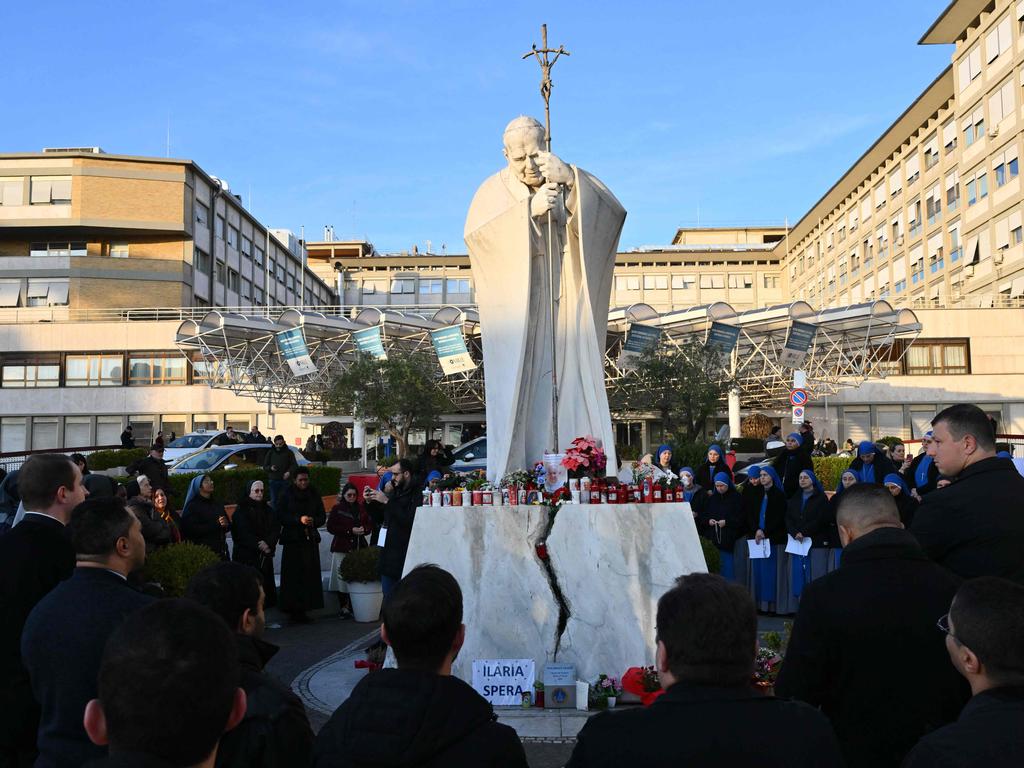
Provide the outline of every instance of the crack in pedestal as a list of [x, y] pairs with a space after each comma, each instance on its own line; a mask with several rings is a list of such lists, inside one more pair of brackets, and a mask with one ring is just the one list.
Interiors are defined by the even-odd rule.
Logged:
[[562, 639], [571, 616], [571, 607], [561, 589], [557, 574], [552, 564], [550, 553], [546, 551], [547, 540], [552, 530], [557, 512], [549, 509], [547, 523], [537, 545], [544, 544], [546, 557], [541, 557], [535, 547], [535, 554], [546, 577], [554, 599], [559, 608], [559, 614], [552, 657], [553, 661], [557, 661]]

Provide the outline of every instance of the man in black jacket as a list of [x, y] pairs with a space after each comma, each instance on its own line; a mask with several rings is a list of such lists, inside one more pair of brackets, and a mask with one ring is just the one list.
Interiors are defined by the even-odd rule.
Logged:
[[972, 405], [963, 404], [950, 407], [939, 413], [932, 422], [933, 436], [929, 452], [943, 477], [956, 478], [952, 484], [927, 495], [915, 515], [911, 531], [931, 558], [963, 578], [991, 575], [1001, 576], [1024, 584], [1024, 479], [1017, 472], [1011, 460], [996, 456], [995, 438], [989, 419], [982, 410]]
[[151, 447], [148, 455], [128, 465], [125, 469], [128, 475], [140, 474], [146, 476], [149, 480], [153, 490], [161, 489], [168, 493], [170, 492], [170, 486], [168, 468], [163, 458], [164, 454], [164, 446], [155, 444]]
[[762, 768], [829, 768], [843, 765], [837, 742], [825, 716], [809, 706], [762, 695], [751, 686], [757, 637], [757, 615], [749, 591], [714, 574], [692, 574], [682, 577], [658, 601], [656, 667], [665, 693], [647, 708], [601, 713], [591, 718], [580, 732], [567, 768], [642, 766], [649, 768], [684, 766], [758, 766]]
[[959, 583], [954, 576], [928, 559], [912, 536], [902, 529], [896, 504], [888, 491], [869, 484], [858, 484], [844, 491], [837, 515], [838, 532], [844, 547], [840, 569], [805, 586], [785, 659], [776, 686], [776, 693], [819, 706], [832, 722], [849, 768], [897, 766], [921, 735], [955, 719], [968, 694], [947, 661], [941, 635], [935, 631], [935, 622], [944, 613]]
[[957, 722], [946, 726], [926, 736], [908, 756], [903, 768], [1009, 768], [1024, 764], [1024, 652], [1024, 586], [996, 577], [982, 577], [964, 583], [956, 594], [945, 622], [940, 622], [949, 656], [956, 669], [969, 683], [973, 697], [964, 708]]
[[416, 510], [422, 501], [420, 490], [413, 477], [415, 469], [411, 461], [403, 458], [395, 465], [392, 482], [394, 489], [390, 498], [381, 491], [368, 488], [364, 490], [367, 510], [376, 525], [382, 525], [378, 540], [384, 540], [379, 566], [383, 593], [386, 598], [402, 576]]
[[523, 746], [512, 728], [497, 723], [492, 706], [466, 683], [451, 675], [451, 667], [464, 642], [466, 627], [462, 622], [463, 604], [461, 588], [451, 574], [432, 564], [415, 568], [398, 583], [383, 607], [382, 639], [392, 647], [399, 669], [383, 669], [363, 678], [318, 734], [314, 745], [313, 768], [334, 768], [372, 766], [420, 766], [424, 768], [527, 768]]
[[273, 442], [273, 446], [267, 453], [264, 462], [264, 469], [268, 474], [268, 478], [270, 482], [270, 505], [276, 509], [278, 497], [287, 487], [289, 481], [298, 465], [294, 454], [286, 443], [282, 435], [275, 435]]
[[39, 752], [37, 768], [74, 768], [105, 753], [90, 742], [81, 721], [86, 704], [97, 695], [96, 681], [105, 642], [128, 614], [152, 602], [153, 598], [135, 590], [126, 578], [145, 563], [145, 545], [140, 522], [118, 498], [97, 498], [75, 506], [68, 527], [78, 562], [74, 573], [42, 599], [29, 616], [22, 637], [22, 655], [31, 679], [32, 690], [42, 710], [37, 741]]
[[120, 437], [121, 445], [122, 449], [132, 449], [136, 447], [133, 432], [133, 428], [130, 423], [121, 434]]
[[215, 765], [243, 768], [269, 768], [308, 765], [314, 736], [302, 703], [290, 689], [263, 671], [266, 664], [278, 651], [278, 647], [261, 639], [265, 625], [264, 604], [265, 596], [260, 573], [250, 566], [233, 562], [222, 562], [203, 569], [191, 579], [186, 595], [217, 613], [235, 633], [242, 675], [241, 684], [246, 693], [247, 707], [242, 723], [222, 737]]
[[84, 711], [84, 728], [95, 745], [109, 746], [110, 756], [86, 764], [86, 768], [168, 768], [172, 766], [212, 767], [221, 734], [237, 726], [246, 711], [246, 694], [239, 686], [240, 674], [236, 643], [221, 618], [192, 600], [161, 599], [129, 616], [107, 643], [98, 674], [98, 697], [89, 702]]
[[66, 456], [58, 454], [40, 454], [29, 458], [18, 473], [18, 489], [27, 512], [21, 523], [0, 538], [0, 765], [17, 765], [30, 764], [35, 754], [39, 712], [21, 656], [21, 635], [29, 614], [41, 599], [62, 581], [70, 577], [75, 567], [75, 553], [65, 527], [75, 506], [87, 497], [80, 471]]

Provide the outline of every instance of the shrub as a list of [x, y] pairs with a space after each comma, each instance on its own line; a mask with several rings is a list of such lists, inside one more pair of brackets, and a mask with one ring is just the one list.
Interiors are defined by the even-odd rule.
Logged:
[[220, 561], [220, 557], [208, 547], [189, 542], [175, 543], [157, 551], [147, 557], [144, 569], [144, 577], [148, 581], [159, 583], [168, 597], [182, 597], [191, 578], [202, 569]]
[[885, 445], [891, 450], [895, 445], [903, 443], [903, 439], [898, 437], [892, 436], [885, 436], [874, 442]]
[[135, 448], [133, 449], [117, 449], [96, 451], [90, 454], [86, 458], [90, 470], [105, 470], [117, 467], [124, 467], [137, 460], [144, 458], [148, 453], [147, 448]]
[[[707, 450], [710, 444], [702, 442], [700, 443], [684, 443], [673, 440], [668, 443], [671, 447], [673, 452], [673, 463], [678, 464], [679, 467], [689, 466], [695, 470], [706, 461]], [[728, 446], [722, 446], [723, 451], [728, 450]], [[654, 446], [655, 451], [658, 446]]]
[[721, 558], [720, 553], [716, 546], [707, 538], [700, 536], [699, 539], [706, 563], [707, 567], [708, 573], [717, 574], [721, 572]]
[[815, 474], [821, 482], [826, 491], [830, 491], [835, 490], [838, 485], [842, 472], [848, 468], [852, 460], [850, 457], [840, 457], [833, 456], [829, 457], [812, 457], [813, 467]]
[[381, 548], [375, 546], [356, 550], [347, 554], [341, 564], [340, 569], [340, 575], [345, 582], [375, 582], [380, 580], [379, 569], [379, 563]]

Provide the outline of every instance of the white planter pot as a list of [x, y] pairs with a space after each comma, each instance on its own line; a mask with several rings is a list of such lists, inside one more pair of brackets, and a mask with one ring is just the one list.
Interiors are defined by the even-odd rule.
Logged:
[[348, 592], [350, 597], [355, 621], [360, 622], [374, 622], [379, 619], [383, 596], [381, 582], [347, 582]]

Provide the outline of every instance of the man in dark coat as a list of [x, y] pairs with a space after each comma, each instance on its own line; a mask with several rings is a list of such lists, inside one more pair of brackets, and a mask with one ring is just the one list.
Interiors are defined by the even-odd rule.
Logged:
[[287, 445], [282, 435], [276, 435], [273, 441], [273, 446], [267, 453], [264, 462], [264, 469], [268, 474], [270, 485], [270, 505], [276, 508], [278, 498], [288, 485], [298, 465], [294, 454]]
[[91, 743], [83, 727], [83, 713], [88, 702], [97, 696], [96, 681], [105, 642], [126, 616], [155, 599], [135, 590], [127, 581], [129, 574], [141, 568], [145, 559], [145, 542], [139, 521], [118, 498], [100, 498], [79, 503], [72, 513], [68, 527], [78, 561], [74, 573], [43, 598], [28, 617], [22, 637], [22, 655], [31, 679], [32, 690], [42, 709], [37, 741], [39, 752], [36, 768], [76, 768], [91, 759], [104, 756], [105, 750]]
[[313, 749], [313, 768], [357, 768], [363, 766], [420, 766], [424, 768], [527, 768], [523, 746], [513, 728], [498, 723], [492, 706], [466, 683], [451, 675], [451, 667], [465, 640], [462, 591], [451, 574], [432, 564], [415, 568], [397, 584], [383, 607], [382, 639], [393, 648], [398, 668], [380, 670], [363, 678], [318, 734]]
[[911, 535], [902, 529], [895, 502], [887, 490], [870, 484], [857, 484], [846, 490], [838, 508], [837, 526], [844, 549], [840, 569], [805, 585], [786, 656], [776, 684], [777, 695], [799, 699], [820, 708], [833, 724], [849, 768], [898, 766], [905, 755], [923, 734], [955, 719], [968, 695], [959, 678], [948, 664], [942, 637], [935, 629], [935, 621], [944, 614], [957, 587], [957, 578], [927, 558]]
[[973, 696], [964, 708], [957, 722], [946, 726], [924, 737], [908, 756], [903, 768], [1018, 768], [1024, 760], [1024, 653], [1024, 586], [996, 577], [981, 577], [964, 583], [957, 592], [944, 625], [946, 647], [953, 665], [969, 683]]
[[133, 428], [130, 423], [121, 434], [120, 439], [122, 449], [132, 449], [136, 447], [133, 432]]
[[811, 421], [805, 420], [801, 425], [798, 432], [802, 436], [801, 449], [809, 455], [813, 452], [815, 445], [815, 435]]
[[215, 751], [222, 734], [238, 725], [246, 711], [246, 694], [239, 686], [240, 672], [236, 642], [222, 619], [208, 609], [191, 600], [167, 599], [157, 601], [131, 614], [107, 642], [98, 674], [98, 697], [87, 704], [84, 713], [84, 727], [94, 745], [109, 746], [109, 757], [88, 762], [85, 768], [168, 768], [172, 766], [213, 766]]
[[281, 527], [280, 540], [282, 547], [281, 572], [281, 584], [279, 594], [279, 606], [282, 611], [290, 614], [293, 620], [299, 622], [311, 621], [306, 611], [323, 608], [323, 588], [319, 556], [320, 529], [327, 521], [321, 495], [310, 485], [309, 472], [306, 467], [298, 467], [293, 474], [293, 483], [281, 494], [276, 512]]
[[0, 539], [0, 765], [17, 765], [30, 764], [35, 754], [39, 712], [21, 656], [21, 636], [28, 616], [40, 600], [63, 580], [70, 577], [75, 567], [75, 553], [65, 527], [75, 506], [85, 499], [87, 492], [82, 484], [81, 471], [67, 457], [59, 454], [39, 454], [29, 458], [18, 473], [18, 488], [27, 511], [21, 523]]
[[645, 709], [600, 713], [587, 720], [566, 768], [712, 766], [807, 767], [824, 768], [843, 765], [838, 745], [825, 716], [808, 705], [761, 695], [751, 685], [757, 636], [757, 615], [749, 591], [716, 575], [696, 573], [681, 577], [658, 601], [656, 668], [665, 692]]
[[383, 526], [377, 540], [385, 539], [379, 565], [385, 599], [397, 583], [401, 579], [416, 511], [422, 500], [418, 485], [414, 479], [414, 466], [410, 460], [403, 458], [396, 464], [392, 482], [393, 490], [390, 498], [381, 491], [367, 487], [364, 492], [367, 510], [376, 525]]
[[879, 452], [874, 442], [867, 440], [859, 444], [857, 455], [850, 463], [849, 468], [858, 472], [862, 482], [867, 483], [872, 483], [878, 486], [884, 486], [884, 476], [898, 472], [896, 468], [886, 456]]
[[128, 465], [124, 470], [130, 475], [138, 474], [145, 475], [149, 480], [153, 490], [161, 489], [170, 494], [170, 485], [168, 468], [163, 458], [164, 454], [163, 446], [153, 444], [147, 456]]
[[963, 578], [995, 574], [1024, 584], [1024, 479], [1017, 472], [1011, 460], [996, 456], [995, 439], [988, 416], [976, 406], [964, 404], [948, 407], [933, 419], [933, 440], [929, 450], [942, 476], [955, 479], [951, 485], [928, 494], [916, 512], [911, 531], [931, 558]]
[[242, 672], [241, 683], [247, 698], [247, 709], [242, 723], [222, 737], [217, 756], [217, 767], [266, 768], [308, 765], [314, 736], [302, 703], [288, 687], [264, 672], [264, 666], [280, 649], [262, 639], [265, 622], [264, 605], [265, 595], [259, 570], [240, 563], [225, 562], [208, 566], [190, 580], [186, 595], [216, 612], [235, 633]]

